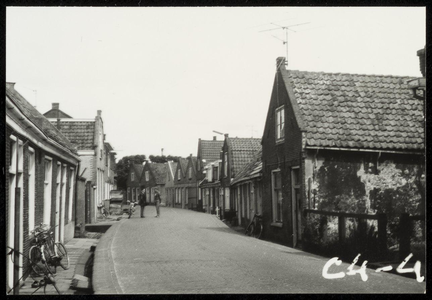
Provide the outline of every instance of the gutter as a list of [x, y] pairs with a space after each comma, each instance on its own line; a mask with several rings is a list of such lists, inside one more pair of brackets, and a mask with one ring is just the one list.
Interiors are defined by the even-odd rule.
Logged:
[[305, 149], [307, 150], [311, 149], [318, 150], [330, 150], [347, 151], [366, 152], [375, 152], [384, 153], [403, 154], [410, 154], [421, 155], [425, 153], [423, 152], [410, 152], [402, 151], [382, 150], [365, 149], [357, 148], [350, 148], [330, 147], [322, 147], [306, 146]]

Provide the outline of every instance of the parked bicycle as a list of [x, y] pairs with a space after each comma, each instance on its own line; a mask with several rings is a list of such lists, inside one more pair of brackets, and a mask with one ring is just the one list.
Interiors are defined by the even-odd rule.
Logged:
[[109, 209], [108, 211], [102, 203], [99, 203], [98, 206], [97, 206], [100, 211], [101, 215], [105, 218], [107, 218], [110, 214]]
[[134, 213], [135, 211], [135, 208], [136, 202], [128, 200], [127, 201], [128, 206], [129, 205], [128, 214], [128, 218], [129, 220]]
[[259, 239], [261, 237], [263, 229], [262, 220], [262, 216], [258, 214], [255, 214], [249, 225], [247, 227], [245, 231], [245, 234], [249, 236], [252, 236]]
[[49, 228], [49, 226], [45, 224], [40, 224], [42, 225], [36, 227], [31, 233], [34, 235], [33, 244], [29, 250], [29, 257], [34, 263], [31, 265], [35, 274], [42, 275], [45, 269], [50, 270], [50, 267], [54, 267], [54, 273], [56, 273], [57, 266], [61, 266], [63, 269], [67, 270], [70, 266], [69, 256], [65, 247], [61, 242], [55, 242], [53, 237], [53, 233], [52, 231], [53, 227]]
[[[31, 295], [37, 292], [40, 288], [44, 287], [44, 294], [46, 294], [46, 287], [49, 285], [53, 285], [58, 294], [61, 294], [56, 285], [56, 281], [54, 276], [48, 268], [44, 268], [40, 270], [40, 273], [43, 274], [43, 279], [37, 280], [33, 277], [34, 273], [31, 271], [34, 271], [33, 266], [35, 263], [31, 258], [25, 255], [19, 251], [7, 246], [10, 251], [6, 254], [10, 256], [11, 262], [15, 265], [17, 265], [18, 269], [24, 269], [22, 275], [9, 291], [7, 291], [7, 295], [13, 292], [15, 295], [18, 288], [19, 291], [21, 281], [29, 276], [34, 280], [31, 286], [36, 289]], [[29, 263], [27, 268], [23, 268], [23, 265], [20, 266], [19, 263], [21, 260], [24, 264], [25, 260]], [[15, 258], [17, 254], [18, 259]]]

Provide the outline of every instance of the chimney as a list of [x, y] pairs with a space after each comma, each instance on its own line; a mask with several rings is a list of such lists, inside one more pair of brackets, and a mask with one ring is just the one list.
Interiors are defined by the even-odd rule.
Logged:
[[223, 135], [226, 137], [224, 138], [228, 138], [228, 133], [227, 133]]
[[52, 109], [54, 110], [58, 110], [59, 108], [59, 103], [52, 103]]
[[213, 141], [216, 141], [217, 139], [217, 137], [215, 136], [213, 136]]
[[101, 113], [102, 111], [101, 110], [97, 110], [97, 116], [101, 117]]
[[419, 57], [420, 71], [423, 77], [426, 77], [426, 72], [425, 55], [425, 48], [424, 48], [417, 51], [417, 56]]
[[285, 69], [285, 64], [286, 58], [284, 57], [278, 57], [276, 60], [276, 66], [278, 70], [282, 68], [282, 66], [285, 70], [286, 68]]

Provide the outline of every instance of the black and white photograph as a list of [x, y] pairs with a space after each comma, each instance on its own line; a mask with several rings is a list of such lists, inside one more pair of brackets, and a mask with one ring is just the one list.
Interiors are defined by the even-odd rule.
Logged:
[[138, 6], [5, 6], [5, 120], [3, 128], [5, 249], [6, 295], [160, 295], [185, 297], [206, 295], [353, 294], [426, 294], [426, 69], [426, 6], [237, 6], [149, 7], [144, 2]]

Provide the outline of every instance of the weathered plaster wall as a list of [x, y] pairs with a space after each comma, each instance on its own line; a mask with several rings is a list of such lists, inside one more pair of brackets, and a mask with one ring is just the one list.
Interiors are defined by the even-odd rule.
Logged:
[[[305, 162], [306, 208], [312, 208], [320, 210], [346, 212], [364, 214], [386, 213], [388, 222], [387, 228], [389, 248], [398, 244], [399, 217], [403, 212], [412, 215], [425, 214], [425, 169], [423, 157], [419, 155], [388, 154], [315, 150], [309, 150]], [[338, 239], [338, 217], [322, 216], [315, 214], [309, 214], [304, 223], [305, 238], [314, 243], [324, 245], [337, 245]], [[362, 242], [373, 244], [377, 234], [377, 220], [367, 220], [364, 224], [360, 224], [356, 218], [346, 218], [346, 237], [358, 241], [358, 228], [365, 225], [367, 236]], [[413, 240], [424, 240], [424, 229], [422, 230], [419, 221], [414, 226], [412, 236]]]
[[306, 187], [310, 186], [310, 194], [307, 190], [309, 207], [325, 210], [372, 214], [382, 212], [397, 215], [404, 212], [411, 214], [424, 214], [424, 180], [425, 176], [424, 163], [419, 156], [414, 156], [390, 154], [366, 153], [340, 153], [336, 151], [321, 151], [309, 151], [306, 160], [305, 181]]

